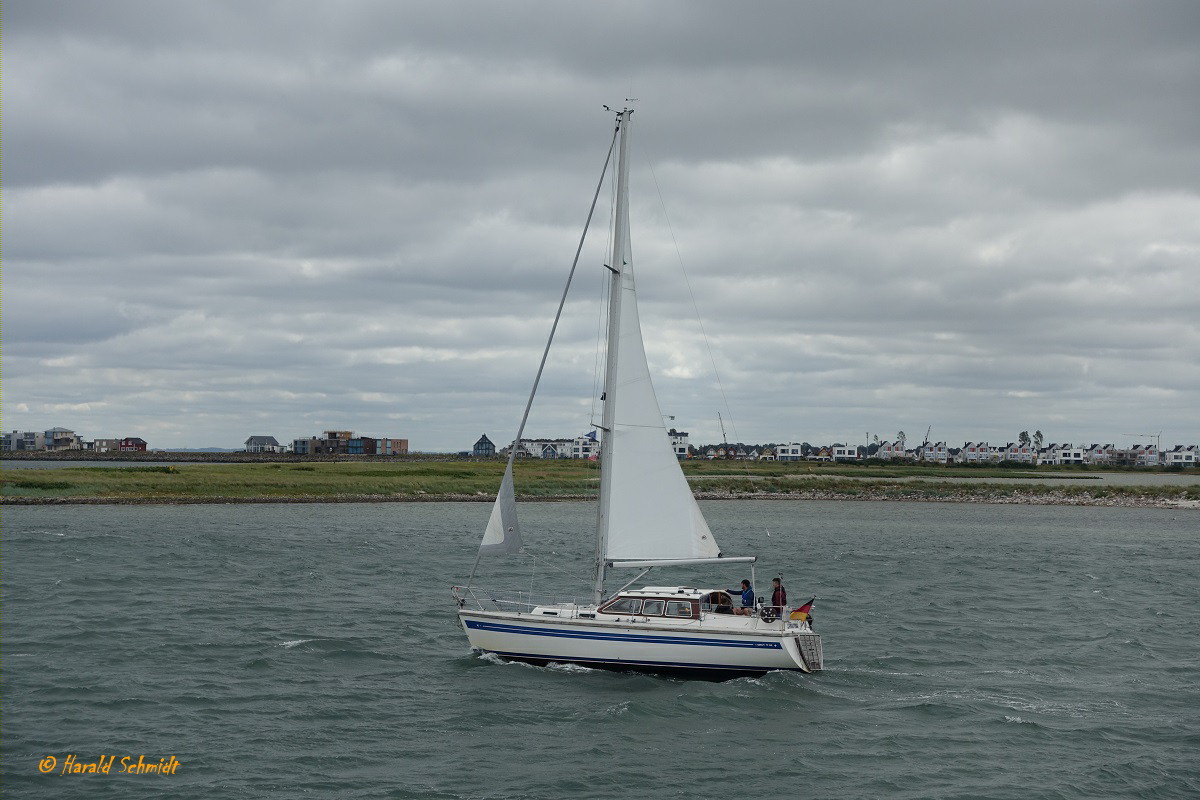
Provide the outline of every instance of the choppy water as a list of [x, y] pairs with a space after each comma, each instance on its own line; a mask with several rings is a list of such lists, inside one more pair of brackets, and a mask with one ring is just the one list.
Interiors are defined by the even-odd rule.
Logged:
[[[1193, 511], [869, 503], [729, 502], [703, 505], [728, 554], [760, 553], [760, 583], [781, 569], [794, 600], [817, 593], [817, 630], [825, 636], [826, 671], [818, 676], [783, 674], [718, 683], [498, 663], [471, 655], [455, 622], [447, 586], [464, 579], [490, 508], [484, 504], [5, 508], [3, 514], [3, 792], [10, 797], [682, 798], [703, 797], [1194, 797], [1200, 794], [1200, 514]], [[585, 577], [593, 512], [584, 504], [545, 504], [525, 508], [525, 536], [548, 560], [488, 564], [488, 578], [559, 592], [582, 584], [548, 566], [551, 560]], [[179, 759], [175, 775], [117, 775], [123, 755]], [[85, 764], [103, 754], [118, 756], [110, 775], [60, 775], [68, 754]], [[741, 573], [677, 576], [682, 581], [734, 585]], [[38, 772], [47, 755], [57, 759], [54, 772]]]

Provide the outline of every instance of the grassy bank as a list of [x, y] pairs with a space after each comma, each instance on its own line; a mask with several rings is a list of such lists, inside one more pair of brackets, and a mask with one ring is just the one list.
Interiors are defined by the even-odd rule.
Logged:
[[[399, 461], [392, 463], [315, 462], [309, 463], [182, 464], [166, 466], [94, 467], [6, 471], [0, 477], [3, 501], [36, 500], [134, 502], [202, 502], [375, 499], [414, 500], [444, 497], [490, 497], [494, 494], [503, 474], [504, 463], [496, 461], [431, 463], [418, 461]], [[528, 462], [517, 466], [528, 496], [560, 496], [584, 493], [590, 470], [578, 462]], [[589, 474], [596, 474], [593, 464]]]
[[[7, 470], [0, 473], [0, 500], [5, 503], [97, 503], [312, 502], [453, 500], [491, 500], [503, 475], [504, 463], [498, 460], [397, 460], [365, 462], [175, 464], [167, 466], [91, 467]], [[1068, 472], [1039, 469], [1035, 473], [998, 469], [922, 467], [871, 467], [768, 463], [699, 462], [686, 462], [684, 468], [698, 497], [832, 499], [1138, 505], [1167, 505], [1200, 503], [1200, 475], [1194, 485], [1181, 487], [1107, 486], [1079, 474], [1079, 485], [1048, 485], [1039, 479], [1072, 477]], [[595, 462], [529, 460], [516, 464], [517, 493], [522, 498], [560, 499], [593, 497], [597, 491], [598, 473]], [[1021, 482], [1000, 484], [961, 479], [990, 477], [1018, 478]]]

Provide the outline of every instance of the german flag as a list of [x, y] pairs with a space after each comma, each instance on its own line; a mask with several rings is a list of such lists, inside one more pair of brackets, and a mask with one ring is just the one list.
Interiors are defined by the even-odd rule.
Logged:
[[808, 621], [811, 617], [811, 610], [815, 597], [790, 613], [789, 620]]

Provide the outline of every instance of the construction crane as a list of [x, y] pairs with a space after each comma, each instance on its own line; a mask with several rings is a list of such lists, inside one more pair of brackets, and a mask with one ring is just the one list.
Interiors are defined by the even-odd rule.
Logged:
[[1156, 451], [1161, 453], [1161, 439], [1162, 431], [1160, 430], [1157, 434], [1151, 433], [1124, 433], [1120, 435], [1131, 437], [1140, 438], [1148, 438], [1155, 439], [1156, 443]]

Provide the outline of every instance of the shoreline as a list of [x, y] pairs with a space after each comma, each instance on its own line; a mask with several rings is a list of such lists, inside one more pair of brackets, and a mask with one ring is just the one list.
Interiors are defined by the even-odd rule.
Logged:
[[[851, 493], [816, 491], [773, 493], [703, 491], [694, 493], [697, 500], [728, 500], [739, 501], [774, 500], [795, 502], [814, 501], [860, 502], [957, 503], [1007, 505], [1074, 506], [1200, 510], [1200, 500], [1144, 495], [1093, 496], [1087, 493], [1043, 492], [1018, 492], [1000, 493], [972, 491], [940, 496], [918, 492], [892, 493], [867, 491]], [[0, 498], [0, 506], [123, 505], [229, 505], [387, 503], [494, 502], [494, 495], [462, 494], [441, 494], [398, 495], [371, 494], [222, 497], [129, 497], [123, 498], [73, 497], [28, 497], [12, 496]], [[584, 502], [596, 500], [594, 496], [566, 494], [517, 497], [519, 502]]]

